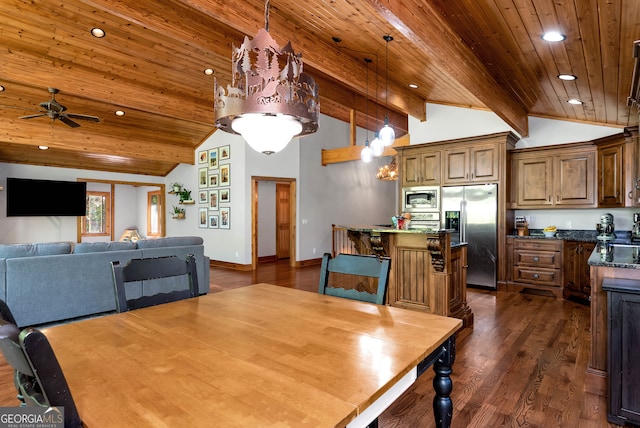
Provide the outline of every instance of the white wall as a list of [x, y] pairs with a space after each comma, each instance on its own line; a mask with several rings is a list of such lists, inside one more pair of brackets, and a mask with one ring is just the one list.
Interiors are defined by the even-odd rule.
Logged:
[[[296, 260], [319, 258], [325, 252], [331, 250], [331, 224], [378, 223], [388, 223], [395, 212], [397, 194], [395, 182], [381, 182], [374, 177], [378, 167], [389, 162], [389, 158], [377, 159], [370, 164], [364, 164], [360, 161], [329, 165], [324, 168], [321, 164], [321, 150], [347, 146], [349, 141], [349, 124], [320, 114], [319, 131], [306, 137], [295, 139], [281, 152], [268, 156], [248, 148], [241, 137], [217, 131], [195, 151], [207, 150], [229, 144], [231, 148], [230, 168], [231, 176], [231, 230], [213, 229], [199, 229], [196, 222], [197, 206], [187, 206], [187, 220], [168, 220], [167, 235], [198, 235], [203, 237], [205, 242], [205, 252], [211, 259], [234, 263], [251, 264], [251, 177], [259, 177], [295, 179], [297, 187], [296, 210], [297, 214], [296, 235]], [[197, 165], [181, 165], [166, 177], [166, 182], [178, 181], [190, 185], [197, 190]], [[366, 136], [363, 130], [357, 129], [357, 144], [363, 144]], [[259, 229], [259, 256], [262, 233]]]
[[[66, 241], [73, 242], [77, 241], [77, 222], [76, 217], [6, 217], [6, 192], [0, 192], [0, 243], [18, 243]], [[108, 173], [99, 171], [12, 164], [0, 163], [0, 186], [6, 187], [6, 178], [9, 177], [71, 181], [75, 181], [79, 178], [155, 183], [162, 183], [164, 178], [129, 174]], [[134, 206], [123, 211], [121, 220], [124, 224], [133, 222], [138, 209]], [[117, 240], [123, 230], [121, 225], [116, 225], [114, 229], [114, 235]], [[95, 190], [109, 190], [109, 185], [102, 187], [94, 183], [89, 186], [96, 186]], [[133, 199], [125, 199], [123, 205], [131, 207]]]

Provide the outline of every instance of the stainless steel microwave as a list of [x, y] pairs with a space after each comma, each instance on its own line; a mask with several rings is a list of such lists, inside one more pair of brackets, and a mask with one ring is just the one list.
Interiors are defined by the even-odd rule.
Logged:
[[436, 186], [417, 186], [415, 187], [406, 187], [402, 189], [402, 210], [408, 212], [440, 212], [440, 187]]

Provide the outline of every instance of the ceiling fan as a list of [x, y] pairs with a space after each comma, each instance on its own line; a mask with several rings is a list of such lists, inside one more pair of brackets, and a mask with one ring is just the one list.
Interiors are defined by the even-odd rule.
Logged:
[[99, 117], [87, 115], [66, 113], [67, 108], [56, 101], [55, 96], [60, 90], [53, 88], [48, 88], [49, 93], [51, 93], [51, 100], [40, 103], [39, 106], [44, 110], [38, 114], [23, 116], [19, 119], [29, 119], [41, 117], [49, 117], [54, 121], [57, 119], [69, 126], [73, 128], [79, 127], [81, 125], [71, 119], [81, 120], [85, 120], [90, 122], [99, 123], [100, 119]]

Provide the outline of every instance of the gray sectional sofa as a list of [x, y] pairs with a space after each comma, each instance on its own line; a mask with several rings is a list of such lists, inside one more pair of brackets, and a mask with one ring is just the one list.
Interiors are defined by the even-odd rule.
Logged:
[[209, 258], [204, 255], [203, 239], [199, 237], [167, 237], [163, 238], [142, 240], [135, 242], [57, 243], [18, 244], [0, 244], [0, 298], [6, 302], [20, 327], [38, 325], [108, 312], [115, 310], [115, 298], [111, 266], [111, 262], [116, 260], [124, 264], [131, 259], [175, 255], [185, 259], [188, 254], [195, 255], [200, 295], [209, 292]]

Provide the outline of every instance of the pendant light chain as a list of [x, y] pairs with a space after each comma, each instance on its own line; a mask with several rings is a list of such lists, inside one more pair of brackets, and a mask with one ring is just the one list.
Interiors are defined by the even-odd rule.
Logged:
[[265, 19], [265, 29], [268, 33], [269, 31], [269, 14], [270, 4], [270, 0], [266, 0], [265, 3], [265, 13], [264, 11]]

